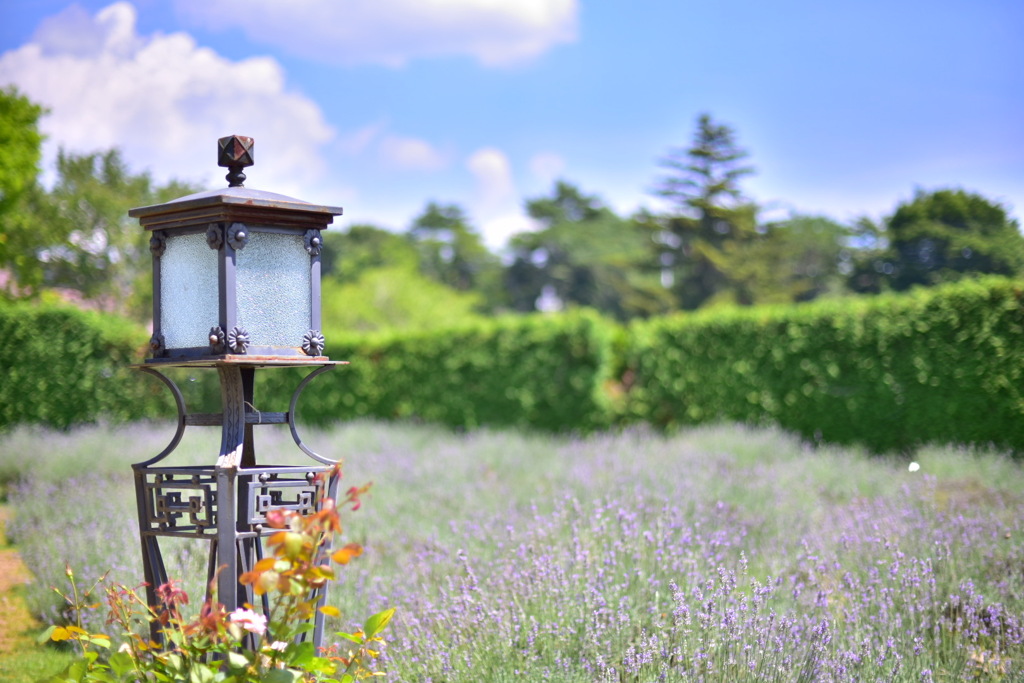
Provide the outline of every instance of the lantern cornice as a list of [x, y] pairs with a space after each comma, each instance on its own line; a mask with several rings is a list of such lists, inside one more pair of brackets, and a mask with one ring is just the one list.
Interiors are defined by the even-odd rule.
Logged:
[[233, 187], [191, 194], [165, 203], [129, 209], [129, 216], [138, 219], [142, 227], [148, 230], [170, 229], [197, 225], [213, 222], [238, 222], [256, 225], [265, 224], [288, 228], [303, 229], [324, 229], [333, 222], [334, 217], [344, 214], [341, 207], [314, 204], [276, 193], [241, 187]]

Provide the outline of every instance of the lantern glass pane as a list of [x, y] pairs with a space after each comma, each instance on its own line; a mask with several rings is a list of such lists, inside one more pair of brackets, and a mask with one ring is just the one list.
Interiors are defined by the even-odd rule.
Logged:
[[205, 233], [167, 237], [166, 250], [160, 258], [160, 330], [163, 335], [166, 348], [174, 349], [207, 346], [209, 342], [209, 330], [218, 324], [219, 316], [218, 285], [218, 252], [208, 246]]
[[310, 256], [305, 247], [304, 235], [268, 233], [251, 230], [247, 244], [236, 255], [237, 309], [238, 324], [249, 333], [250, 342], [255, 346], [300, 346], [304, 335], [311, 327], [311, 275]]

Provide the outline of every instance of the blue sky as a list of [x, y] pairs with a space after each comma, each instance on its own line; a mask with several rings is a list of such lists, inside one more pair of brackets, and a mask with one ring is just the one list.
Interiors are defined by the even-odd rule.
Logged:
[[689, 145], [697, 116], [704, 111], [734, 128], [758, 173], [744, 187], [771, 217], [794, 211], [824, 214], [845, 222], [860, 215], [881, 217], [920, 188], [963, 187], [1003, 202], [1018, 219], [1024, 214], [1024, 4], [1017, 0], [778, 0], [772, 3], [750, 0], [312, 0], [138, 0], [129, 2], [0, 1], [0, 85], [12, 84], [51, 109], [43, 122], [48, 168], [59, 145], [78, 152], [120, 146], [132, 168], [220, 187], [224, 172], [215, 166], [215, 138], [232, 133], [255, 136], [257, 160], [246, 185], [346, 208], [341, 226], [360, 221], [403, 230], [428, 200], [461, 204], [492, 247], [500, 247], [510, 233], [531, 227], [523, 212], [524, 199], [546, 194], [557, 177], [577, 184], [624, 214], [660, 204], [650, 193], [660, 174], [658, 162], [670, 148]]

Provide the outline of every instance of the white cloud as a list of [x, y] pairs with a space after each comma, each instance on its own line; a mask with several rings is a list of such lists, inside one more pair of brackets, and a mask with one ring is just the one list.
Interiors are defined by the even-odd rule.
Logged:
[[239, 27], [253, 40], [280, 47], [294, 54], [317, 61], [342, 64], [369, 63], [399, 66], [414, 58], [461, 55], [471, 56], [486, 65], [506, 65], [536, 57], [557, 44], [572, 42], [576, 39], [578, 0], [290, 0], [176, 0], [176, 7], [181, 15], [211, 30]]
[[57, 145], [73, 151], [93, 151], [119, 146], [132, 169], [149, 169], [158, 180], [171, 177], [221, 184], [225, 170], [216, 168], [216, 139], [232, 133], [256, 137], [256, 166], [248, 172], [251, 186], [307, 197], [302, 188], [320, 179], [326, 167], [320, 149], [336, 136], [317, 105], [305, 96], [288, 90], [281, 66], [272, 58], [255, 58], [234, 62], [198, 45], [185, 33], [137, 35], [135, 9], [128, 2], [118, 2], [90, 15], [75, 6], [43, 22], [30, 43], [0, 55], [0, 83], [14, 84], [30, 98], [51, 110], [41, 121], [42, 131], [50, 137], [43, 150], [51, 161]]
[[428, 142], [420, 139], [393, 135], [388, 135], [380, 141], [379, 152], [382, 159], [387, 165], [404, 170], [439, 170], [448, 164], [444, 155]]
[[471, 202], [472, 211], [478, 222], [485, 243], [491, 250], [499, 250], [505, 246], [509, 238], [516, 233], [538, 229], [536, 222], [524, 214], [513, 176], [512, 168], [507, 156], [502, 150], [490, 146], [476, 150], [466, 161], [466, 166], [475, 179], [476, 191]]
[[486, 209], [497, 207], [514, 197], [515, 189], [512, 178], [511, 167], [507, 157], [502, 151], [495, 148], [482, 148], [473, 153], [467, 160], [466, 165], [475, 178], [477, 186], [477, 203]]
[[510, 236], [523, 232], [536, 231], [541, 227], [539, 223], [520, 211], [513, 212], [496, 215], [484, 220], [481, 226], [481, 232], [485, 243], [491, 250], [496, 251], [506, 246]]

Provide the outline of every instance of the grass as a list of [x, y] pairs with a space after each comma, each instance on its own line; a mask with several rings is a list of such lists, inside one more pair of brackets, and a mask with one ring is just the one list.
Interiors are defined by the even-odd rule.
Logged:
[[[904, 457], [871, 457], [855, 449], [808, 446], [777, 430], [724, 426], [701, 428], [666, 437], [639, 430], [575, 439], [485, 431], [457, 434], [426, 426], [373, 424], [367, 421], [304, 435], [314, 450], [344, 459], [348, 484], [375, 482], [364, 508], [347, 517], [347, 537], [365, 544], [368, 553], [347, 568], [333, 589], [332, 600], [344, 613], [339, 628], [390, 605], [399, 608], [382, 661], [395, 681], [897, 680], [1014, 680], [1024, 675], [1024, 514], [1024, 470], [999, 452], [932, 447]], [[64, 434], [25, 429], [0, 437], [0, 474], [6, 478], [17, 515], [11, 530], [37, 581], [25, 591], [30, 606], [47, 621], [60, 616], [47, 584], [60, 581], [66, 559], [83, 579], [111, 569], [113, 578], [131, 584], [141, 576], [129, 464], [159, 451], [170, 436], [168, 429], [137, 425], [118, 429], [91, 427]], [[263, 428], [256, 436], [260, 462], [303, 461], [285, 429]], [[173, 463], [211, 462], [219, 444], [215, 431], [190, 430]], [[170, 562], [200, 590], [203, 559], [199, 548], [182, 545]]]

